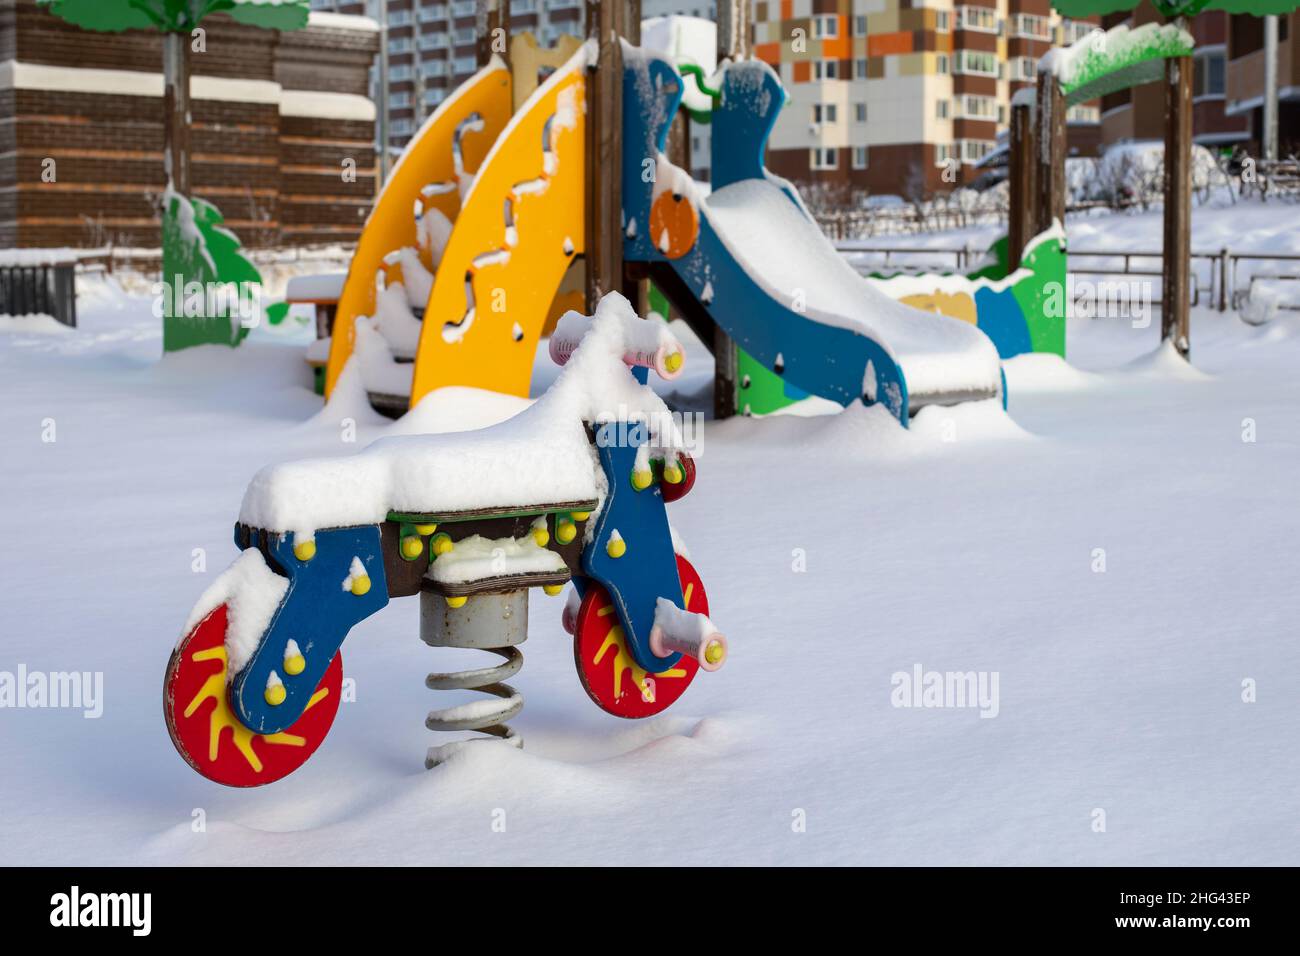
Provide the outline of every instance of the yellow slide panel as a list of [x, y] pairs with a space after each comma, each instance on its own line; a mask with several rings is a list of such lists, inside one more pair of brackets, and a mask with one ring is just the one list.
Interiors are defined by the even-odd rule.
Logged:
[[[426, 185], [456, 181], [453, 145], [457, 129], [476, 112], [482, 120], [482, 130], [462, 134], [461, 151], [464, 170], [471, 173], [477, 169], [510, 119], [512, 108], [511, 72], [496, 58], [441, 103], [404, 152], [380, 194], [359, 239], [338, 304], [326, 374], [325, 393], [328, 398], [354, 347], [354, 319], [360, 315], [372, 315], [375, 307], [375, 279], [386, 255], [403, 247], [417, 247], [415, 205]], [[436, 208], [455, 223], [460, 209], [459, 189], [451, 189], [424, 199], [425, 208]]]
[[585, 72], [576, 56], [566, 67], [552, 74], [511, 122], [484, 163], [467, 196], [437, 273], [425, 313], [413, 375], [411, 407], [434, 388], [457, 385], [527, 396], [537, 344], [558, 289], [574, 257], [584, 252], [585, 168]]

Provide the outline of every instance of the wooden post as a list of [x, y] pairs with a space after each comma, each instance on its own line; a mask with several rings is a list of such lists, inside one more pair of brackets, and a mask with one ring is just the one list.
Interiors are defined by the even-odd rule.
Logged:
[[164, 114], [164, 159], [166, 172], [171, 188], [189, 199], [192, 187], [189, 157], [190, 105], [190, 85], [189, 32], [163, 32]]
[[1039, 69], [1035, 114], [1035, 151], [1037, 158], [1035, 214], [1032, 231], [1037, 234], [1049, 229], [1057, 221], [1064, 225], [1065, 209], [1066, 107], [1064, 97], [1054, 71]]
[[1161, 314], [1162, 318], [1162, 340], [1172, 340], [1179, 354], [1188, 359], [1190, 350], [1189, 309], [1191, 188], [1193, 59], [1185, 56], [1167, 59], [1166, 64], [1165, 103], [1166, 119], [1164, 174], [1164, 222]]
[[586, 0], [587, 36], [597, 43], [597, 63], [587, 73], [586, 148], [587, 161], [585, 238], [586, 304], [588, 312], [593, 311], [600, 298], [609, 291], [623, 290], [621, 183], [622, 157], [622, 51], [619, 38], [623, 33], [626, 0]]
[[1024, 247], [1033, 236], [1036, 223], [1035, 206], [1037, 165], [1034, 160], [1034, 107], [1032, 103], [1012, 101], [1008, 164], [1009, 194], [1008, 237], [1008, 273], [1015, 271], [1020, 264]]
[[487, 65], [494, 54], [509, 62], [509, 38], [510, 0], [479, 0], [476, 12], [476, 64], [481, 68]]
[[[720, 66], [724, 60], [739, 61], [745, 57], [748, 49], [750, 28], [750, 0], [717, 0], [717, 61]], [[713, 353], [715, 361], [714, 400], [714, 419], [722, 419], [733, 416], [737, 409], [737, 352], [735, 342], [715, 323], [714, 328]]]

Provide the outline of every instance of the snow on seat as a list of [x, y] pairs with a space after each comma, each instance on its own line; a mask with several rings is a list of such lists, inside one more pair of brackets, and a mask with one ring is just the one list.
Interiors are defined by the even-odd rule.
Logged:
[[555, 510], [605, 500], [606, 480], [586, 423], [643, 422], [650, 439], [637, 452], [647, 459], [665, 449], [681, 449], [682, 438], [664, 402], [636, 379], [623, 359], [631, 345], [642, 341], [644, 324], [623, 296], [611, 293], [602, 300], [578, 348], [570, 357], [551, 388], [534, 403], [507, 421], [476, 431], [384, 437], [352, 456], [300, 460], [265, 467], [253, 478], [242, 501], [239, 522], [249, 527], [309, 539], [317, 530], [381, 523], [391, 514], [422, 515]]
[[996, 397], [1000, 392], [1001, 371], [998, 354], [992, 342], [972, 324], [905, 306], [877, 291], [850, 266], [816, 225], [776, 183], [750, 178], [723, 187], [701, 201], [701, 211], [745, 273], [777, 302], [788, 303], [802, 298], [808, 319], [865, 334], [881, 343], [904, 370], [911, 410], [925, 404], [945, 404]]

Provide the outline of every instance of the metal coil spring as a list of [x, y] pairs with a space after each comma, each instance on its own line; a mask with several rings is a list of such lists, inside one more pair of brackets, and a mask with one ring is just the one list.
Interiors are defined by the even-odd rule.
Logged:
[[471, 598], [462, 608], [450, 608], [442, 597], [426, 592], [422, 594], [421, 638], [429, 646], [475, 648], [500, 656], [504, 661], [496, 665], [452, 672], [436, 672], [426, 675], [425, 686], [433, 690], [471, 690], [485, 694], [484, 699], [432, 711], [426, 716], [425, 727], [434, 732], [474, 732], [485, 736], [429, 747], [424, 765], [431, 770], [467, 745], [494, 738], [522, 748], [522, 738], [505, 723], [518, 714], [523, 706], [523, 696], [505, 681], [520, 671], [524, 657], [516, 645], [527, 636], [527, 591]]

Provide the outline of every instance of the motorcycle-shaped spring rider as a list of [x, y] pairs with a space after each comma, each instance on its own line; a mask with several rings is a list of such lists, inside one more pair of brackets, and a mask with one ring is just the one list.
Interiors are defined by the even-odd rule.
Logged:
[[269, 466], [250, 483], [234, 534], [242, 554], [201, 597], [169, 662], [163, 687], [167, 730], [183, 758], [204, 777], [235, 787], [276, 781], [303, 764], [324, 739], [339, 707], [342, 687], [341, 644], [351, 629], [397, 596], [421, 595], [421, 637], [428, 645], [481, 648], [504, 658], [499, 665], [426, 677], [430, 690], [479, 690], [484, 698], [429, 713], [425, 725], [434, 731], [472, 731], [485, 735], [429, 748], [425, 766], [434, 767], [465, 746], [496, 737], [518, 746], [522, 739], [505, 723], [522, 709], [523, 699], [506, 681], [523, 666], [519, 645], [527, 635], [528, 589], [540, 586], [551, 596], [574, 584], [563, 613], [582, 686], [599, 708], [624, 718], [652, 717], [676, 701], [700, 669], [715, 671], [727, 657], [727, 641], [710, 622], [705, 589], [690, 562], [677, 552], [665, 505], [690, 491], [696, 469], [664, 404], [645, 384], [650, 368], [669, 380], [680, 374], [685, 354], [664, 323], [637, 318], [624, 298], [610, 294], [590, 318], [570, 312], [551, 337], [551, 357], [564, 367], [549, 391], [516, 417], [480, 431], [382, 438], [357, 455]]

